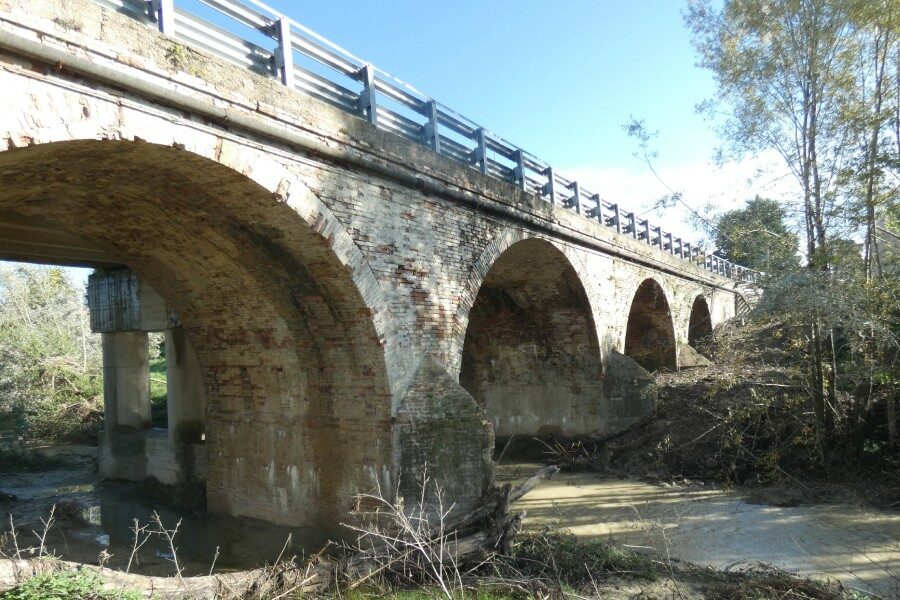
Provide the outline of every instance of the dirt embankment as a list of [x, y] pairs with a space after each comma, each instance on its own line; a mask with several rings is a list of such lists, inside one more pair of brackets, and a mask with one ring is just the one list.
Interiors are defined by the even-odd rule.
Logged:
[[658, 408], [654, 413], [623, 432], [608, 437], [555, 446], [550, 456], [566, 470], [581, 470], [639, 478], [653, 482], [678, 482], [686, 479], [754, 487], [763, 502], [783, 504], [837, 500], [882, 508], [900, 508], [900, 451], [876, 444], [839, 444], [823, 452], [819, 446], [802, 367], [802, 354], [786, 333], [776, 327], [751, 327], [721, 331], [715, 344], [701, 349], [715, 361], [713, 365], [657, 375], [659, 390]]

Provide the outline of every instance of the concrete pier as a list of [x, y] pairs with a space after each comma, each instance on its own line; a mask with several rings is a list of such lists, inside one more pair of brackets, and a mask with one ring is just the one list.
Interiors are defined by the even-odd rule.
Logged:
[[149, 428], [151, 419], [148, 338], [147, 331], [120, 331], [102, 334], [105, 425], [107, 430], [114, 431], [123, 430], [139, 430]]

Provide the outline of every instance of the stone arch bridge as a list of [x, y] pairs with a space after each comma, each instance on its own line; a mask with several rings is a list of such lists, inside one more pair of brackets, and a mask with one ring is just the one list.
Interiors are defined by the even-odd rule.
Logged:
[[[330, 532], [345, 517], [354, 494], [378, 489], [404, 494], [413, 489], [425, 465], [462, 508], [473, 503], [490, 482], [494, 438], [587, 435], [618, 430], [653, 409], [649, 371], [678, 368], [699, 359], [689, 346], [736, 313], [736, 282], [447, 158], [269, 79], [191, 49], [194, 69], [175, 64], [169, 39], [141, 23], [87, 1], [0, 0], [0, 257], [98, 268], [88, 287], [94, 329], [103, 333], [106, 412], [101, 468], [112, 477], [205, 478], [209, 509]], [[166, 331], [169, 357], [169, 430], [150, 430], [146, 380], [146, 331]]]

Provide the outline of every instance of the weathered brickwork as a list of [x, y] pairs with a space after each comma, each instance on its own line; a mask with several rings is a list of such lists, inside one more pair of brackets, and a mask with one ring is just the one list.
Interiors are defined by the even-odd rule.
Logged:
[[713, 330], [710, 312], [708, 304], [702, 296], [698, 296], [693, 303], [689, 319], [688, 334], [688, 342], [691, 346], [695, 346], [704, 339], [710, 338], [713, 334]]
[[[623, 426], [652, 407], [652, 393], [639, 371], [615, 375], [626, 362], [613, 353], [626, 351], [628, 316], [639, 285], [652, 278], [669, 309], [676, 356], [689, 340], [689, 320], [696, 297], [705, 298], [713, 327], [734, 314], [735, 294], [728, 281], [446, 159], [266, 79], [187, 49], [171, 64], [172, 40], [85, 0], [0, 0], [0, 30], [25, 42], [0, 47], [0, 211], [78, 234], [135, 270], [177, 314], [203, 369], [209, 507], [286, 524], [312, 524], [331, 531], [345, 518], [355, 492], [401, 488], [417, 465], [440, 464], [454, 490], [469, 481], [469, 503], [491, 478], [485, 449], [493, 435], [487, 419], [494, 420], [499, 434], [548, 431], [578, 435]], [[638, 396], [619, 393], [633, 384]], [[27, 43], [48, 50], [41, 57]], [[70, 59], [50, 60], [60, 50]]]
[[498, 441], [503, 442], [513, 435], [566, 437], [595, 434], [601, 427], [601, 360], [590, 307], [582, 284], [563, 253], [546, 240], [528, 239], [514, 244], [501, 255], [485, 277], [469, 317], [463, 352], [460, 382], [484, 408], [494, 427]]
[[677, 369], [677, 358], [674, 327], [668, 302], [662, 289], [656, 281], [649, 279], [641, 283], [633, 299], [628, 315], [624, 353], [632, 358], [648, 371], [673, 370]]

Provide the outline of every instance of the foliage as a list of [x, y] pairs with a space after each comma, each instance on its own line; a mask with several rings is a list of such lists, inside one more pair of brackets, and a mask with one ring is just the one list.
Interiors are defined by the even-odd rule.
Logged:
[[[166, 428], [168, 423], [167, 402], [166, 359], [163, 355], [155, 358], [151, 355], [150, 366], [151, 421], [151, 426], [155, 427]], [[159, 344], [154, 344], [154, 341], [151, 337], [150, 344], [151, 352], [156, 345], [157, 349]]]
[[99, 426], [102, 410], [102, 361], [99, 337], [90, 333], [88, 312], [83, 299], [83, 293], [61, 268], [24, 265], [0, 266], [0, 430], [7, 435], [73, 440], [93, 439]]
[[[866, 281], [863, 259], [858, 253], [837, 250], [828, 259], [832, 266], [827, 272], [798, 268], [765, 278], [763, 296], [753, 315], [757, 319], [777, 318], [792, 323], [803, 324], [792, 333], [797, 345], [797, 353], [808, 376], [806, 389], [816, 396], [816, 370], [826, 385], [825, 415], [819, 415], [820, 435], [828, 445], [840, 444], [842, 436], [854, 439], [859, 453], [867, 436], [872, 435], [873, 419], [880, 418], [885, 426], [877, 429], [881, 438], [897, 444], [897, 418], [895, 410], [900, 382], [900, 279], [895, 274]], [[817, 333], [830, 344], [820, 356], [808, 342]], [[832, 240], [825, 248], [841, 247], [842, 240]]]
[[[795, 191], [781, 206], [782, 213], [796, 218], [804, 239], [804, 267], [791, 262], [769, 265], [760, 285], [763, 299], [754, 316], [764, 321], [776, 317], [797, 325], [804, 347], [797, 350], [803, 359], [807, 393], [815, 415], [816, 440], [822, 457], [846, 435], [856, 436], [873, 413], [883, 413], [889, 443], [900, 444], [897, 416], [898, 336], [900, 332], [897, 271], [875, 269], [876, 216], [894, 214], [900, 194], [900, 0], [725, 0], [720, 8], [708, 0], [694, 0], [686, 16], [702, 66], [711, 70], [717, 81], [716, 95], [703, 106], [719, 125], [719, 133], [734, 157], [766, 150], [777, 151], [795, 184]], [[723, 220], [718, 237], [725, 239], [734, 220]]]
[[104, 589], [103, 579], [98, 575], [87, 570], [71, 571], [62, 571], [40, 574], [33, 577], [0, 595], [0, 600], [138, 600], [144, 597], [136, 591], [124, 590], [112, 590]]
[[798, 262], [797, 255], [797, 236], [789, 231], [785, 222], [784, 208], [776, 201], [758, 196], [747, 202], [744, 208], [732, 210], [720, 216], [716, 229], [716, 244], [723, 256], [733, 262], [755, 270], [767, 272], [783, 269]]
[[[900, 453], [886, 444], [884, 393], [888, 386], [873, 387], [869, 409], [839, 419], [834, 444], [823, 455], [813, 414], [809, 409], [804, 328], [775, 322], [725, 323], [702, 351], [716, 362], [714, 366], [660, 376], [658, 410], [624, 431], [607, 436], [548, 447], [547, 456], [562, 469], [676, 481], [687, 479], [740, 485], [802, 484], [809, 500], [835, 499], [849, 501], [851, 489], [854, 501], [882, 507], [900, 506]], [[845, 416], [855, 409], [856, 395], [841, 392], [837, 409]]]
[[8, 448], [0, 448], [0, 474], [27, 472], [41, 472], [70, 466], [72, 462], [68, 457], [58, 456], [49, 456], [30, 449]]
[[520, 576], [530, 579], [547, 579], [560, 582], [577, 589], [590, 587], [593, 578], [608, 575], [627, 575], [647, 580], [655, 580], [659, 574], [659, 566], [648, 556], [627, 548], [612, 546], [596, 540], [584, 540], [567, 531], [553, 531], [540, 534], [527, 534], [520, 536], [513, 547], [508, 568]]

